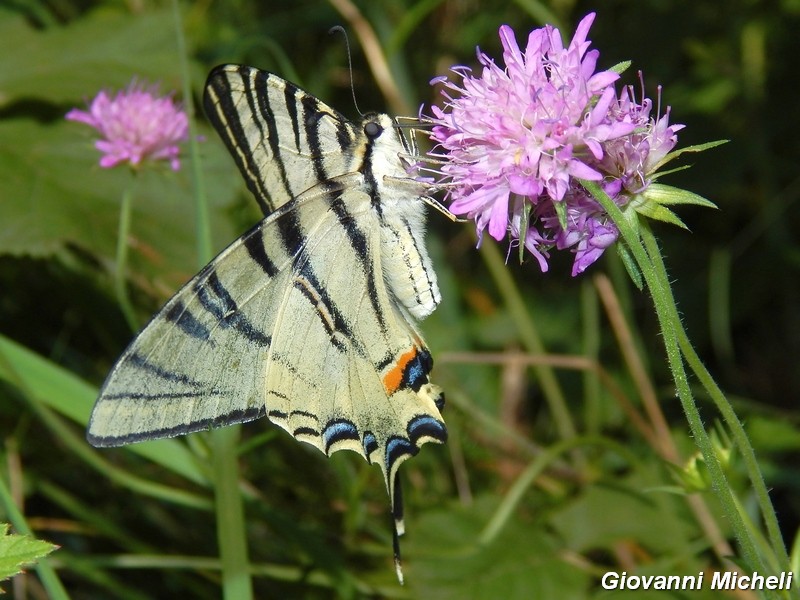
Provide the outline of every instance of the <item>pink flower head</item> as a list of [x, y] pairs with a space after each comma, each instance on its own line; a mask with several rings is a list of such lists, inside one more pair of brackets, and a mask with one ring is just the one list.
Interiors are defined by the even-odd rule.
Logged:
[[[510, 27], [503, 25], [499, 31], [505, 67], [500, 66], [478, 49], [482, 72], [477, 78], [467, 66], [452, 68], [460, 82], [441, 77], [432, 81], [443, 86], [444, 107], [431, 106], [432, 138], [437, 144], [430, 157], [441, 164], [436, 170], [453, 213], [474, 219], [480, 236], [485, 228], [499, 242], [508, 232], [514, 241], [525, 230], [524, 244], [546, 272], [549, 249], [573, 248], [576, 255], [573, 275], [583, 272], [619, 235], [596, 202], [587, 196], [577, 179], [602, 182], [603, 186], [621, 206], [629, 200], [620, 192], [646, 186], [649, 170], [675, 145], [677, 126], [667, 126], [667, 115], [656, 121], [649, 118], [650, 100], [637, 105], [625, 90], [619, 98], [613, 85], [620, 75], [611, 71], [595, 72], [599, 53], [590, 49], [587, 34], [595, 16], [592, 12], [579, 23], [572, 41], [565, 47], [559, 30], [549, 25], [530, 32], [524, 52], [520, 48]], [[529, 218], [528, 227], [522, 227], [521, 218]]]
[[180, 168], [178, 144], [188, 138], [188, 119], [186, 114], [170, 96], [159, 96], [155, 86], [147, 89], [134, 80], [125, 90], [119, 91], [112, 97], [108, 92], [102, 91], [93, 99], [87, 111], [73, 109], [67, 113], [66, 119], [84, 123], [96, 129], [102, 137], [94, 145], [103, 154], [99, 165], [104, 168], [110, 168], [126, 161], [136, 168], [143, 160], [169, 160], [172, 169], [176, 171]]

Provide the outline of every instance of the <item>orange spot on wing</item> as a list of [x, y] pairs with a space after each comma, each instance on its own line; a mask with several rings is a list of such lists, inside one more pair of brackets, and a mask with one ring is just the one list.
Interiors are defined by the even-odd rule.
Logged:
[[416, 348], [411, 348], [410, 350], [401, 355], [395, 364], [383, 378], [383, 383], [389, 397], [396, 392], [400, 386], [406, 366], [416, 357], [417, 353]]

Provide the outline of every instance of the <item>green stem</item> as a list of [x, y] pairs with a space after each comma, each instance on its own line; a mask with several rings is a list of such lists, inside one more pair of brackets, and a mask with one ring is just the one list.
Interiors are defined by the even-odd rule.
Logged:
[[252, 587], [242, 500], [239, 490], [239, 474], [237, 458], [237, 447], [240, 431], [239, 426], [228, 426], [211, 431], [211, 445], [213, 458], [214, 480], [216, 499], [217, 536], [220, 549], [223, 579], [223, 596], [225, 600], [243, 600], [252, 598]]
[[176, 30], [176, 39], [178, 48], [179, 62], [182, 81], [182, 93], [184, 108], [188, 116], [189, 144], [189, 158], [195, 203], [196, 238], [199, 268], [205, 266], [213, 257], [213, 248], [209, 213], [205, 191], [202, 160], [199, 149], [197, 125], [194, 105], [192, 101], [191, 73], [188, 62], [188, 51], [183, 31], [181, 14], [178, 0], [173, 0], [173, 8]]
[[[627, 220], [621, 211], [596, 183], [582, 180], [583, 185], [602, 206], [618, 227], [625, 243], [634, 257], [651, 293], [664, 342], [668, 361], [678, 395], [695, 441], [703, 456], [715, 491], [721, 503], [726, 518], [731, 525], [748, 567], [767, 573], [766, 565], [761, 557], [739, 510], [731, 488], [716, 454], [709, 436], [703, 425], [698, 409], [689, 386], [678, 342], [678, 332], [683, 330], [665, 272], [658, 270], [640, 241], [639, 234]], [[647, 229], [642, 223], [639, 229]]]
[[[223, 593], [224, 600], [251, 600], [253, 596], [243, 502], [239, 489], [239, 470], [237, 449], [239, 426], [228, 426], [211, 432], [216, 508], [217, 536], [222, 567]], [[180, 70], [182, 78], [183, 98], [189, 119], [189, 143], [196, 211], [196, 232], [199, 268], [208, 263], [212, 257], [212, 249], [209, 212], [205, 192], [191, 90], [191, 79], [188, 61], [188, 51], [183, 31], [179, 0], [172, 1]]]
[[[41, 581], [47, 592], [49, 598], [56, 600], [69, 600], [69, 597], [58, 576], [46, 557], [42, 557], [36, 564], [36, 569]], [[2, 477], [0, 477], [0, 506], [4, 511], [15, 530], [19, 534], [32, 536], [32, 533], [23, 515], [17, 507]]]
[[114, 287], [117, 300], [125, 318], [132, 331], [138, 331], [139, 325], [127, 292], [126, 279], [128, 251], [128, 241], [131, 217], [131, 208], [133, 192], [132, 187], [128, 187], [123, 194], [120, 207], [120, 213], [118, 227], [115, 270], [114, 275]]
[[[741, 455], [750, 480], [765, 523], [770, 544], [776, 553], [782, 571], [790, 571], [790, 562], [774, 509], [756, 456], [745, 430], [734, 410], [695, 351], [684, 329], [680, 327], [676, 331], [680, 348], [687, 363], [713, 401], [725, 421]], [[648, 227], [642, 229], [642, 238], [656, 270], [663, 281], [668, 281], [666, 270], [655, 239]], [[668, 307], [673, 312], [672, 319], [679, 322], [679, 317], [669, 288], [666, 289], [670, 300]]]

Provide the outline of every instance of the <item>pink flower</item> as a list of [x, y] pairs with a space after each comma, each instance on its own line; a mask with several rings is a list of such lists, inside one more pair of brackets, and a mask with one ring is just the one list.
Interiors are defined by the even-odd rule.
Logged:
[[581, 21], [570, 44], [565, 48], [559, 31], [549, 25], [531, 32], [523, 53], [510, 27], [503, 25], [499, 30], [505, 68], [478, 50], [478, 60], [483, 67], [479, 78], [466, 66], [452, 68], [460, 83], [441, 76], [431, 83], [443, 84], [444, 107], [431, 106], [432, 138], [437, 144], [429, 156], [440, 165], [435, 169], [453, 213], [474, 219], [479, 235], [485, 230], [498, 241], [509, 234], [513, 242], [525, 231], [523, 243], [546, 272], [549, 250], [570, 248], [576, 253], [573, 276], [583, 271], [617, 240], [618, 232], [598, 205], [580, 186], [578, 179], [597, 181], [621, 207], [650, 183], [648, 177], [677, 142], [675, 134], [682, 126], [668, 126], [668, 113], [656, 120], [650, 118], [651, 100], [636, 103], [627, 87], [618, 97], [614, 85], [619, 76], [611, 71], [595, 71], [599, 55], [586, 38], [595, 16], [592, 12]]
[[169, 160], [172, 169], [176, 171], [180, 168], [178, 144], [188, 138], [188, 119], [186, 113], [168, 96], [159, 97], [156, 87], [146, 88], [134, 80], [126, 90], [117, 92], [113, 97], [106, 91], [100, 91], [90, 104], [88, 111], [73, 109], [67, 113], [66, 119], [84, 123], [96, 129], [102, 137], [94, 145], [103, 154], [99, 165], [104, 168], [110, 168], [126, 161], [136, 168], [144, 160]]

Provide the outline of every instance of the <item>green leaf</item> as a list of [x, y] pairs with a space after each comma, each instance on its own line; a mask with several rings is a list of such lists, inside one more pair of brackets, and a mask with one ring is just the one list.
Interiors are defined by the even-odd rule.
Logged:
[[695, 193], [679, 188], [662, 184], [653, 183], [649, 185], [643, 195], [648, 202], [654, 202], [661, 205], [679, 205], [681, 204], [701, 206], [711, 208], [717, 208], [716, 204]]
[[699, 195], [679, 188], [656, 183], [652, 183], [644, 192], [636, 196], [626, 208], [625, 215], [638, 213], [646, 217], [675, 225], [688, 230], [688, 228], [678, 216], [666, 206], [675, 205], [693, 205], [711, 208], [716, 208], [716, 205]]
[[[124, 190], [133, 186], [130, 264], [132, 273], [144, 273], [149, 281], [167, 280], [160, 282], [169, 289], [177, 289], [196, 269], [195, 221], [191, 216], [194, 204], [188, 168], [173, 173], [165, 164], [148, 164], [134, 177], [128, 168], [101, 169], [97, 164], [100, 155], [93, 147], [92, 131], [81, 123], [61, 122], [48, 126], [28, 120], [17, 119], [0, 122], [0, 217], [0, 254], [25, 255], [44, 257], [57, 253], [67, 244], [77, 245], [102, 259], [110, 272], [114, 261], [121, 196]], [[222, 144], [209, 141], [202, 145], [207, 193], [213, 203], [215, 239], [230, 242], [237, 234], [226, 215], [241, 184]]]
[[567, 210], [565, 201], [553, 201], [552, 203], [555, 209], [558, 219], [559, 224], [562, 230], [567, 230]]
[[519, 245], [518, 247], [520, 264], [522, 264], [524, 259], [525, 241], [529, 226], [530, 213], [532, 208], [531, 203], [523, 199], [522, 210], [522, 214], [520, 220]]
[[615, 245], [619, 256], [630, 278], [639, 291], [643, 291], [643, 279], [642, 274], [638, 266], [627, 245], [620, 239]]
[[665, 176], [669, 175], [689, 169], [692, 165], [682, 165], [671, 169], [663, 170], [657, 172], [652, 175], [651, 181], [655, 182], [656, 181]]
[[612, 482], [606, 485], [598, 483], [589, 488], [577, 499], [549, 519], [550, 524], [560, 535], [567, 547], [577, 552], [583, 552], [598, 548], [609, 548], [624, 540], [633, 541], [657, 554], [672, 555], [693, 555], [688, 551], [697, 533], [697, 527], [685, 513], [683, 499], [672, 494], [658, 493], [643, 493], [637, 490], [651, 488], [651, 483], [662, 484], [647, 474], [636, 473], [625, 481]]
[[664, 206], [653, 203], [643, 203], [635, 207], [635, 210], [640, 214], [646, 217], [675, 225], [688, 230], [688, 228], [676, 214]]
[[29, 566], [56, 549], [56, 545], [24, 535], [8, 534], [9, 525], [5, 523], [0, 523], [0, 582], [20, 573], [25, 566]]
[[[16, 386], [24, 393], [34, 394], [42, 403], [82, 425], [87, 423], [92, 407], [97, 396], [97, 389], [82, 380], [69, 371], [29, 350], [0, 334], [0, 378]], [[173, 439], [166, 439], [127, 446], [127, 449], [169, 469], [197, 483], [207, 485], [207, 479], [198, 466], [195, 458], [183, 443]]]
[[493, 542], [482, 546], [475, 542], [497, 504], [496, 498], [483, 497], [478, 499], [467, 509], [454, 503], [445, 510], [427, 512], [410, 527], [416, 532], [413, 542], [409, 540], [408, 557], [425, 557], [415, 561], [409, 560], [407, 580], [413, 596], [418, 598], [457, 599], [480, 599], [527, 600], [534, 598], [580, 598], [588, 585], [589, 577], [584, 571], [565, 560], [558, 551], [559, 544], [548, 530], [549, 526], [516, 516], [513, 526], [505, 527]]
[[[178, 56], [174, 32], [174, 21], [170, 9], [149, 11], [136, 15], [128, 11], [96, 10], [65, 26], [36, 29], [16, 14], [0, 10], [0, 88], [3, 92], [0, 105], [24, 98], [41, 98], [55, 103], [78, 102], [91, 97], [102, 89], [126, 87], [134, 77], [175, 89], [179, 87], [180, 79], [176, 66]], [[204, 76], [196, 66], [193, 78], [200, 82]]]
[[754, 446], [761, 452], [767, 453], [790, 452], [800, 452], [800, 433], [795, 424], [790, 421], [755, 415], [747, 419], [747, 430]]
[[633, 61], [628, 60], [617, 63], [608, 69], [608, 70], [618, 74], [621, 74], [627, 70], [631, 65]]
[[682, 148], [673, 151], [667, 154], [655, 165], [650, 170], [651, 173], [656, 173], [665, 165], [685, 153], [695, 153], [703, 151], [728, 143], [728, 140], [717, 140], [715, 141], [709, 142]]

